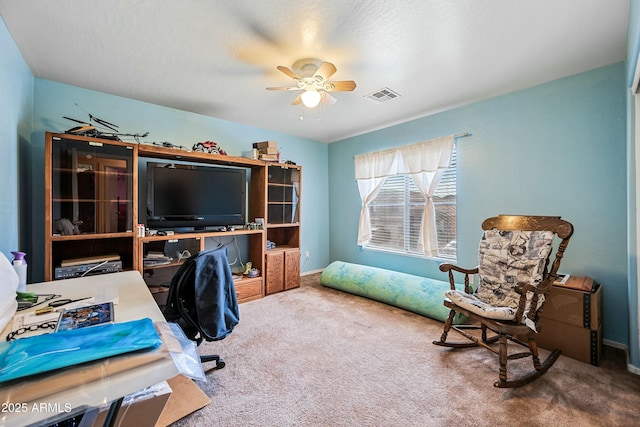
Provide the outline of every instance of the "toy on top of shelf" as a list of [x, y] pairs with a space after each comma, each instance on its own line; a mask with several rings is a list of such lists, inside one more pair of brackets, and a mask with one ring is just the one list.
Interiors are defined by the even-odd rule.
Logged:
[[[96, 117], [75, 103], [75, 105], [87, 113], [89, 118], [89, 123], [73, 118], [65, 116], [63, 118], [80, 124], [80, 126], [76, 126], [65, 131], [64, 133], [68, 134], [113, 140], [120, 141], [120, 136], [126, 136], [133, 137], [139, 144], [139, 138], [143, 138], [148, 136], [149, 132], [142, 134], [137, 133], [133, 134], [125, 133], [119, 133], [119, 126]], [[107, 129], [106, 131], [98, 129], [99, 128]]]
[[213, 154], [227, 155], [226, 151], [221, 148], [217, 142], [213, 141], [205, 141], [201, 142], [195, 143], [192, 149], [196, 152], [203, 152]]
[[159, 142], [153, 142], [150, 144], [166, 148], [170, 148], [186, 150], [187, 149], [183, 146], [176, 145], [170, 142], [166, 141], [163, 141]]

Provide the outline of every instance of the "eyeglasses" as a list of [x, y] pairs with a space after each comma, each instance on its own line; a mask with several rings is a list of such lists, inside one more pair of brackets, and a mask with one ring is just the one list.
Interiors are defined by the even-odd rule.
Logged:
[[55, 329], [56, 325], [57, 325], [57, 321], [43, 322], [45, 323], [35, 324], [30, 325], [27, 327], [23, 327], [9, 333], [6, 338], [6, 341], [9, 341], [13, 339], [17, 336], [24, 334], [27, 332], [31, 332], [36, 331], [40, 329]]

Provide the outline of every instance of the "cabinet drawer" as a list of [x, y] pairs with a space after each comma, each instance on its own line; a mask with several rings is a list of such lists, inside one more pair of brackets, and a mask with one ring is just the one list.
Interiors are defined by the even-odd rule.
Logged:
[[238, 301], [239, 303], [248, 301], [262, 297], [262, 279], [255, 280], [251, 280], [243, 279], [242, 281], [236, 282], [234, 284]]

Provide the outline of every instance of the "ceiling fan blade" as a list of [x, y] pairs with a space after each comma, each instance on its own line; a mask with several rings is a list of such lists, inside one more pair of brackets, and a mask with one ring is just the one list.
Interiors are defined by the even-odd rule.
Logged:
[[318, 68], [314, 74], [314, 79], [318, 80], [317, 77], [319, 77], [322, 79], [319, 81], [325, 81], [329, 79], [337, 70], [333, 63], [327, 62], [323, 62]]
[[280, 71], [288, 76], [293, 79], [297, 81], [302, 80], [297, 74], [290, 69], [284, 66], [277, 66], [276, 68]]
[[329, 92], [344, 91], [353, 91], [356, 86], [356, 82], [352, 81], [338, 81], [326, 82], [324, 85], [324, 89]]
[[268, 87], [265, 89], [270, 90], [301, 90], [301, 88], [297, 86], [292, 86], [294, 87]]
[[301, 94], [297, 96], [291, 104], [292, 105], [298, 105], [302, 103], [302, 100], [301, 95], [303, 94]]
[[327, 92], [323, 92], [322, 95], [321, 102], [325, 104], [332, 105], [336, 103], [337, 101], [338, 100]]

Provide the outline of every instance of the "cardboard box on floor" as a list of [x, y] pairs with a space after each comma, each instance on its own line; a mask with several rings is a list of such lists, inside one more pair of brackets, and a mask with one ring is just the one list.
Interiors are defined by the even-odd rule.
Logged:
[[[123, 404], [119, 412], [114, 425], [122, 427], [165, 427], [209, 404], [210, 400], [190, 378], [179, 375], [167, 381], [168, 387], [155, 395], [133, 400], [129, 403]], [[101, 409], [92, 425], [94, 427], [102, 426], [106, 417], [108, 406]]]
[[[142, 394], [139, 393], [136, 397], [126, 398], [118, 412], [114, 425], [125, 427], [154, 427], [170, 397], [172, 390], [166, 381], [148, 389], [150, 393]], [[100, 408], [93, 422], [92, 427], [96, 427], [103, 426], [109, 409], [108, 405]]]
[[167, 381], [173, 391], [161, 415], [156, 424], [156, 427], [165, 427], [194, 412], [208, 405], [211, 401], [201, 389], [190, 379], [181, 375], [179, 375]]
[[595, 330], [602, 324], [602, 286], [594, 282], [593, 279], [586, 277], [575, 277], [571, 276], [564, 284], [554, 284], [548, 296], [540, 317], [554, 320], [572, 325]]
[[563, 355], [597, 366], [600, 362], [602, 343], [602, 286], [587, 277], [569, 277], [565, 283], [554, 285], [548, 296], [539, 322], [540, 331], [536, 338], [539, 347], [550, 350], [560, 349]]
[[560, 349], [563, 355], [583, 362], [598, 366], [601, 360], [602, 338], [602, 323], [598, 328], [594, 330], [557, 321], [546, 318], [541, 318], [539, 324], [541, 330], [536, 339], [538, 346], [547, 350]]

